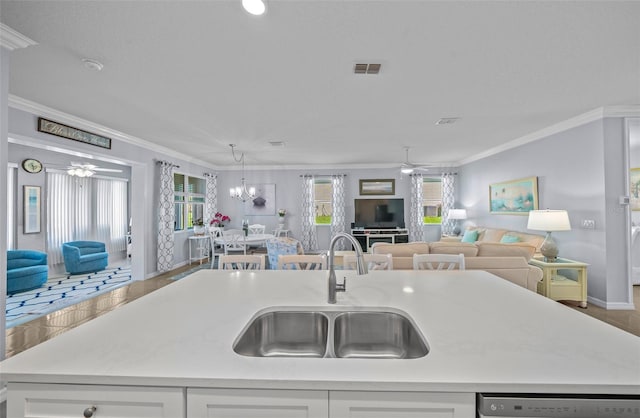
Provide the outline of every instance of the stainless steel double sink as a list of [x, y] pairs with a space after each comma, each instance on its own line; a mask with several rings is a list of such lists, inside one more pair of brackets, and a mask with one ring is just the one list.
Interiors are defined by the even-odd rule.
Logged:
[[411, 318], [403, 312], [389, 308], [347, 308], [343, 309], [317, 308], [273, 307], [258, 312], [245, 327], [233, 345], [234, 351], [241, 355], [255, 357], [298, 357], [321, 358], [411, 359], [424, 357], [428, 352], [427, 342]]

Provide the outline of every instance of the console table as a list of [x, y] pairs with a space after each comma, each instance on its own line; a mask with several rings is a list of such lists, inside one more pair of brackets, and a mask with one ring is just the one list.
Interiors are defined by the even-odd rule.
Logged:
[[[529, 264], [542, 268], [543, 274], [542, 282], [538, 282], [537, 289], [538, 293], [557, 301], [562, 300], [578, 301], [580, 307], [587, 308], [587, 268], [588, 264], [567, 259], [559, 258], [554, 262], [547, 262], [540, 258], [534, 257], [529, 260]], [[573, 270], [577, 271], [577, 280], [572, 280], [557, 273], [560, 270]]]
[[392, 244], [401, 243], [407, 243], [409, 242], [407, 229], [397, 228], [399, 229], [352, 229], [351, 233], [359, 242], [364, 252], [368, 252], [371, 246], [372, 245], [377, 242], [394, 243]]

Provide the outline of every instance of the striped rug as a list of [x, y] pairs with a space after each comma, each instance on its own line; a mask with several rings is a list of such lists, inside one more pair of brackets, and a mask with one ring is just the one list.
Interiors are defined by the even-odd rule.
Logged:
[[63, 277], [52, 278], [40, 288], [7, 296], [6, 303], [6, 329], [10, 328], [63, 308], [131, 283], [131, 270], [129, 266], [108, 268], [95, 273], [79, 275], [70, 275]]

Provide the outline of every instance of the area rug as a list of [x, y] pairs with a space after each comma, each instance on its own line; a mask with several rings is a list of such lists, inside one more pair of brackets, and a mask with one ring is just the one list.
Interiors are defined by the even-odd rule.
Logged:
[[130, 266], [108, 268], [95, 273], [78, 275], [70, 275], [62, 277], [52, 278], [40, 288], [7, 296], [6, 303], [6, 329], [32, 320], [49, 313], [80, 302], [106, 292], [128, 284], [132, 281]]

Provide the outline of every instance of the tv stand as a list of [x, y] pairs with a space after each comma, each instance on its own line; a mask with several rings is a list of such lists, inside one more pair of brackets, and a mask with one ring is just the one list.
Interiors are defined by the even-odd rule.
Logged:
[[366, 228], [362, 229], [352, 229], [351, 232], [354, 237], [358, 240], [364, 252], [369, 252], [370, 246], [377, 242], [383, 242], [395, 244], [396, 243], [408, 243], [408, 230], [403, 228], [370, 229]]

